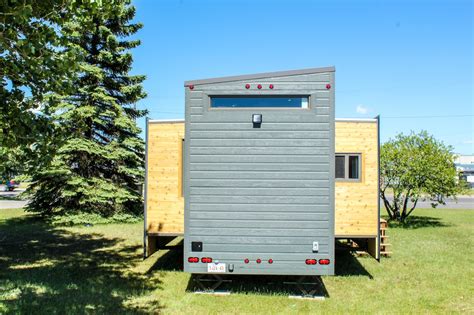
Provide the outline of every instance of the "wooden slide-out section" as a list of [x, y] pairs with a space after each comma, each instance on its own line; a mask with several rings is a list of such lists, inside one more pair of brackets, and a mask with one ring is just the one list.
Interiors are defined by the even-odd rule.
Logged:
[[[335, 232], [336, 238], [359, 238], [368, 240], [369, 252], [372, 256], [378, 258], [378, 185], [378, 127], [376, 121], [336, 121], [336, 153], [354, 153], [361, 154], [361, 180], [357, 182], [350, 182], [336, 181], [335, 190]], [[147, 255], [153, 254], [156, 247], [156, 236], [175, 236], [184, 234], [184, 201], [182, 187], [184, 121], [150, 121], [147, 127], [147, 170], [146, 193], [146, 220], [145, 225], [147, 236]]]

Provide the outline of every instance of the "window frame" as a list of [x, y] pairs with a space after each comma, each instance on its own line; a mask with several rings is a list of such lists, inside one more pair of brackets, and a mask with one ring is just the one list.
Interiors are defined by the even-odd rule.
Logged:
[[[344, 156], [344, 178], [336, 178], [335, 176], [335, 180], [339, 182], [362, 182], [362, 153], [335, 153], [334, 157], [335, 161], [337, 156]], [[357, 156], [358, 158], [358, 178], [349, 178], [349, 157], [351, 156]], [[336, 162], [334, 162], [335, 168], [336, 166]], [[336, 170], [335, 173], [336, 175]]]
[[[217, 110], [246, 110], [246, 111], [258, 109], [259, 110], [302, 110], [306, 111], [312, 109], [312, 95], [308, 94], [246, 94], [222, 94], [215, 93], [207, 95], [208, 103], [208, 109], [212, 111]], [[212, 107], [212, 97], [235, 98], [256, 98], [260, 97], [265, 98], [279, 97], [300, 98], [307, 98], [308, 102], [307, 107]]]

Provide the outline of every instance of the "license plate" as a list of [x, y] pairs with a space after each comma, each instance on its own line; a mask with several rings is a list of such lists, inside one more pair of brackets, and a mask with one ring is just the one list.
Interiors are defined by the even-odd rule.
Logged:
[[226, 271], [226, 264], [224, 263], [208, 263], [207, 268], [208, 266], [208, 272], [213, 273], [225, 273]]

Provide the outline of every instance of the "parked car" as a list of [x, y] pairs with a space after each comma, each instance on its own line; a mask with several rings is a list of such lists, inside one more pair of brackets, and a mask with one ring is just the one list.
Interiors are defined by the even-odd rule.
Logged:
[[14, 189], [19, 187], [20, 183], [18, 181], [10, 180], [11, 181], [6, 181], [6, 183], [4, 187], [4, 190], [7, 191], [13, 191]]

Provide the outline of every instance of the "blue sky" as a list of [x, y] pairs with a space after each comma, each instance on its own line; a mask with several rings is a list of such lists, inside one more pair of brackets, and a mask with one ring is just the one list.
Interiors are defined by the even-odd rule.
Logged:
[[[286, 0], [261, 1], [149, 0], [134, 0], [137, 11], [136, 20], [144, 23], [144, 28], [135, 36], [142, 40], [142, 45], [134, 50], [134, 73], [148, 75], [144, 86], [149, 96], [139, 103], [139, 107], [148, 109], [150, 119], [182, 118], [184, 114], [184, 80], [327, 66], [336, 66], [336, 117], [373, 117], [381, 114], [381, 138], [385, 141], [399, 132], [426, 130], [462, 154], [474, 154], [473, 132], [474, 118], [473, 87], [473, 2], [456, 0], [438, 1], [310, 1]], [[144, 128], [144, 121], [140, 121], [140, 126]]]

